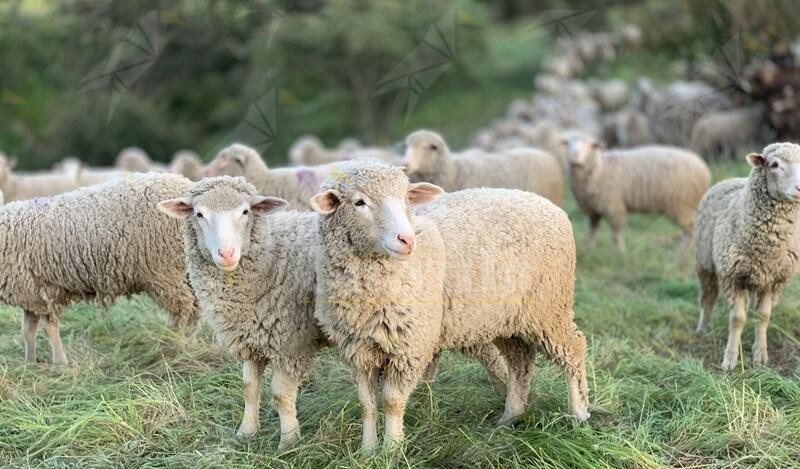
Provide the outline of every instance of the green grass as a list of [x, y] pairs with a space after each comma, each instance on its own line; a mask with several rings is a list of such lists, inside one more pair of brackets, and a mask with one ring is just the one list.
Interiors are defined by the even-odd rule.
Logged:
[[[596, 250], [588, 253], [583, 247], [585, 223], [570, 200], [567, 208], [575, 223], [579, 251], [576, 307], [577, 322], [590, 340], [588, 363], [593, 416], [587, 425], [577, 425], [566, 414], [566, 388], [559, 369], [539, 360], [527, 417], [512, 430], [494, 428], [493, 422], [502, 414], [503, 400], [495, 394], [480, 367], [452, 354], [443, 360], [435, 383], [414, 392], [407, 417], [408, 441], [404, 451], [364, 460], [359, 455], [359, 409], [348, 372], [331, 350], [319, 357], [312, 382], [301, 389], [299, 415], [305, 437], [289, 454], [276, 454], [279, 432], [266, 384], [262, 406], [262, 428], [255, 438], [242, 443], [235, 436], [243, 406], [239, 364], [218, 350], [205, 326], [195, 341], [187, 341], [164, 326], [165, 319], [146, 297], [121, 300], [108, 311], [82, 304], [71, 308], [63, 315], [63, 337], [72, 365], [56, 370], [46, 363], [24, 366], [18, 311], [0, 308], [0, 466], [168, 467], [391, 467], [732, 467], [792, 467], [800, 462], [800, 349], [800, 284], [791, 284], [776, 309], [769, 330], [770, 368], [751, 368], [752, 320], [744, 332], [743, 367], [729, 374], [718, 370], [726, 333], [726, 308], [720, 304], [710, 332], [702, 338], [695, 335], [697, 283], [689, 266], [679, 268], [675, 261], [678, 230], [661, 218], [633, 216], [626, 232], [630, 254], [622, 258], [614, 251], [607, 227], [601, 229]], [[729, 164], [713, 168], [716, 177], [747, 174], [745, 165]], [[40, 333], [40, 356], [49, 359], [49, 347]]]

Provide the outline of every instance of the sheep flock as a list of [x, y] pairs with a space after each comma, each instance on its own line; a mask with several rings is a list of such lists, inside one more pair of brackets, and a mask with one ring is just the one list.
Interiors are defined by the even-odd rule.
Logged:
[[[600, 221], [607, 220], [621, 256], [626, 255], [624, 228], [628, 214], [641, 213], [667, 217], [681, 231], [680, 253], [696, 252], [695, 269], [700, 289], [698, 334], [706, 331], [720, 293], [730, 309], [729, 334], [720, 362], [725, 371], [737, 367], [749, 300], [758, 315], [751, 363], [767, 366], [767, 326], [773, 308], [800, 267], [800, 144], [772, 141], [763, 106], [714, 92], [715, 83], [696, 79], [657, 86], [644, 77], [633, 83], [580, 78], [587, 69], [608, 66], [618, 54], [641, 45], [641, 30], [628, 25], [617, 34], [585, 33], [557, 40], [555, 55], [534, 79], [532, 97], [511, 102], [505, 116], [476, 131], [471, 146], [454, 150], [443, 134], [431, 129], [415, 129], [397, 146], [368, 146], [349, 138], [328, 149], [316, 136], [300, 136], [287, 154], [290, 167], [272, 168], [246, 143], [232, 143], [206, 163], [192, 150], [180, 150], [169, 163], [154, 162], [142, 148], [123, 148], [112, 167], [90, 167], [70, 156], [46, 172], [17, 172], [14, 159], [0, 153], [0, 257], [3, 261], [0, 301], [21, 310], [24, 358], [36, 363], [36, 333], [40, 324], [49, 338], [53, 366], [68, 363], [59, 328], [66, 305], [87, 300], [109, 305], [118, 297], [141, 293], [151, 295], [173, 326], [191, 339], [200, 319], [208, 325], [224, 351], [242, 362], [244, 409], [238, 435], [244, 439], [258, 432], [262, 377], [271, 368], [271, 399], [280, 419], [280, 451], [289, 450], [300, 438], [301, 385], [310, 380], [316, 354], [333, 347], [353, 374], [354, 390], [361, 408], [361, 450], [368, 456], [379, 446], [379, 409], [384, 411], [383, 445], [391, 449], [403, 443], [406, 407], [413, 390], [434, 378], [441, 353], [454, 350], [481, 365], [505, 401], [498, 426], [511, 426], [526, 414], [536, 353], [557, 366], [564, 375], [563, 408], [577, 424], [591, 425], [590, 375], [586, 362], [587, 340], [572, 312], [579, 281], [576, 266], [579, 252], [564, 202], [569, 193], [589, 225], [587, 253], [591, 251]], [[713, 183], [707, 161], [720, 156], [745, 159], [752, 166], [749, 176]], [[742, 145], [763, 143], [762, 152], [739, 154]]]

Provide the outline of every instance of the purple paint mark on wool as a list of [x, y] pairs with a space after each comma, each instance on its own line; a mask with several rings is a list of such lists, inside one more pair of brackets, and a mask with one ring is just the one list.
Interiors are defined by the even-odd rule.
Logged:
[[30, 199], [27, 203], [35, 208], [43, 208], [48, 206], [51, 202], [52, 198], [50, 197], [35, 197], [37, 198]]
[[604, 160], [610, 163], [612, 163], [618, 159], [618, 155], [616, 153], [612, 152], [606, 152], [602, 155]]
[[295, 174], [298, 182], [301, 187], [309, 187], [315, 189], [317, 186], [317, 178], [314, 172], [311, 170], [302, 169], [304, 170], [297, 170]]

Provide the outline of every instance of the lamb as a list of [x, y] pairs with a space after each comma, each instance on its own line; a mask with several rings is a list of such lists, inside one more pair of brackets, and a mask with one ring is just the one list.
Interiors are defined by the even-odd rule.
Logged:
[[716, 154], [721, 155], [733, 155], [742, 146], [761, 140], [766, 116], [762, 107], [758, 106], [727, 111], [712, 112], [700, 118], [695, 124], [693, 130], [691, 144], [692, 149], [701, 154], [706, 155]]
[[481, 152], [471, 152], [458, 155], [452, 155], [444, 139], [437, 133], [425, 130], [412, 133], [406, 140], [407, 148], [404, 163], [410, 178], [415, 181], [424, 181], [434, 183], [449, 192], [469, 188], [482, 187], [510, 188], [531, 191], [550, 199], [554, 204], [561, 205], [563, 198], [564, 186], [562, 166], [557, 156], [538, 149], [524, 148], [509, 150], [501, 154], [488, 154]]
[[244, 177], [257, 188], [260, 193], [270, 194], [287, 200], [292, 208], [306, 210], [310, 208], [309, 199], [318, 192], [321, 182], [327, 177], [331, 170], [331, 165], [269, 169], [258, 153], [253, 149], [241, 144], [234, 144], [222, 150], [208, 166], [206, 170], [206, 176], [219, 176], [224, 175]]
[[[315, 315], [326, 334], [340, 348], [343, 358], [353, 369], [363, 413], [362, 450], [369, 455], [377, 443], [376, 386], [381, 375], [385, 414], [385, 444], [392, 445], [403, 439], [403, 415], [407, 400], [429, 362], [440, 349], [494, 343], [506, 358], [509, 371], [505, 411], [499, 423], [506, 426], [521, 416], [525, 411], [535, 351], [540, 351], [563, 368], [568, 383], [570, 410], [581, 421], [589, 418], [585, 362], [586, 340], [573, 321], [575, 249], [571, 225], [565, 213], [542, 197], [521, 191], [490, 189], [465, 190], [448, 195], [436, 205], [419, 208], [437, 198], [443, 190], [429, 183], [410, 184], [402, 170], [378, 161], [362, 160], [339, 165], [340, 174], [325, 181], [322, 192], [312, 199], [312, 208], [324, 216], [320, 221], [322, 248], [317, 270], [318, 283]], [[421, 210], [412, 217], [411, 208]]]
[[697, 249], [696, 268], [701, 287], [698, 332], [706, 331], [720, 288], [730, 307], [729, 332], [722, 365], [723, 370], [733, 370], [737, 365], [741, 336], [746, 319], [745, 294], [749, 294], [759, 316], [752, 351], [754, 365], [766, 365], [768, 361], [767, 346], [767, 328], [772, 309], [785, 286], [800, 269], [800, 160], [800, 145], [789, 143], [776, 143], [765, 147], [762, 154], [752, 153], [745, 157], [752, 167], [749, 177], [723, 181], [712, 187], [701, 201], [694, 235]]
[[182, 252], [179, 223], [165, 219], [154, 209], [155, 201], [181, 194], [189, 187], [189, 180], [171, 175], [132, 176], [116, 182], [82, 189], [54, 197], [43, 197], [9, 204], [0, 208], [0, 262], [5, 270], [0, 287], [0, 301], [23, 309], [23, 334], [27, 362], [36, 362], [35, 336], [38, 324], [42, 321], [50, 341], [53, 365], [68, 363], [59, 334], [60, 317], [64, 307], [75, 301], [94, 298], [102, 304], [108, 304], [118, 296], [140, 293], [149, 293], [159, 305], [170, 314], [169, 324], [187, 329], [194, 323], [197, 313], [193, 294], [186, 280]]
[[[316, 282], [315, 268], [318, 256], [318, 215], [312, 212], [279, 212], [289, 204], [281, 198], [259, 196], [255, 188], [243, 179], [224, 176], [205, 179], [195, 183], [180, 197], [159, 202], [158, 208], [167, 215], [183, 220], [183, 241], [188, 273], [205, 318], [219, 341], [234, 356], [243, 361], [243, 378], [245, 386], [245, 412], [237, 434], [245, 437], [253, 435], [258, 428], [261, 378], [267, 364], [273, 367], [272, 390], [273, 402], [280, 418], [281, 434], [279, 449], [286, 450], [301, 437], [295, 404], [299, 387], [311, 375], [314, 354], [329, 344], [313, 317]], [[464, 352], [483, 361], [495, 381], [504, 382], [504, 363], [495, 347], [478, 347]]]
[[197, 153], [191, 150], [181, 150], [176, 152], [170, 165], [169, 172], [175, 174], [179, 174], [193, 181], [196, 181], [202, 179], [204, 170], [202, 161]]
[[138, 147], [127, 147], [122, 150], [117, 157], [115, 166], [120, 170], [131, 172], [167, 172], [167, 168], [161, 164], [153, 162], [144, 150]]
[[603, 143], [590, 137], [572, 137], [568, 143], [567, 156], [569, 164], [570, 186], [579, 208], [589, 219], [588, 245], [592, 248], [597, 227], [602, 218], [606, 218], [611, 226], [616, 245], [621, 252], [625, 251], [622, 229], [628, 212], [663, 214], [684, 231], [683, 246], [687, 246], [693, 229], [698, 203], [710, 184], [710, 171], [699, 156], [687, 150], [668, 146], [645, 146], [628, 149], [602, 150]]
[[76, 175], [54, 172], [26, 173], [12, 171], [15, 163], [7, 158], [4, 154], [0, 153], [0, 189], [4, 193], [6, 202], [16, 201], [56, 195], [71, 191], [80, 187]]

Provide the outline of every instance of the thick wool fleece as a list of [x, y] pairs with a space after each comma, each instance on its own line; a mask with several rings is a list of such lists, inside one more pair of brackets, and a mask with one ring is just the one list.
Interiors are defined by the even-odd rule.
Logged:
[[171, 322], [183, 325], [193, 322], [197, 314], [194, 297], [186, 280], [179, 223], [166, 218], [155, 209], [160, 200], [181, 196], [189, 188], [190, 182], [184, 178], [170, 175], [133, 175], [118, 181], [79, 190], [50, 198], [40, 198], [8, 204], [0, 208], [0, 264], [5, 266], [6, 274], [0, 277], [0, 301], [23, 308], [28, 314], [57, 319], [65, 305], [78, 300], [95, 299], [106, 305], [119, 296], [140, 293], [149, 293], [158, 304], [172, 315]]
[[644, 146], [624, 150], [618, 149], [605, 151], [598, 149], [590, 153], [583, 165], [570, 165], [570, 186], [581, 211], [593, 219], [607, 218], [613, 227], [622, 228], [627, 212], [663, 214], [688, 234], [692, 232], [698, 204], [710, 184], [710, 171], [701, 158], [692, 152], [674, 147], [660, 146]]
[[418, 131], [408, 136], [407, 143], [408, 147], [419, 147], [432, 144], [436, 146], [436, 150], [428, 152], [426, 156], [432, 160], [426, 162], [424, 168], [409, 172], [409, 178], [413, 181], [423, 181], [435, 184], [450, 192], [470, 188], [487, 187], [516, 189], [533, 192], [549, 199], [559, 206], [563, 199], [564, 185], [563, 166], [558, 157], [545, 151], [532, 148], [519, 148], [500, 153], [486, 153], [478, 151], [470, 151], [456, 155], [452, 154], [443, 138], [434, 132]]
[[77, 175], [56, 172], [52, 173], [20, 173], [12, 172], [10, 163], [0, 153], [0, 189], [4, 193], [6, 201], [28, 200], [38, 197], [49, 197], [65, 193], [81, 187]]
[[310, 198], [318, 193], [322, 182], [329, 174], [331, 169], [331, 165], [268, 169], [266, 164], [258, 153], [252, 148], [239, 144], [235, 144], [223, 150], [208, 166], [208, 176], [219, 176], [224, 175], [245, 177], [248, 182], [254, 185], [260, 193], [282, 198], [288, 201], [291, 207], [300, 210], [310, 210]]

